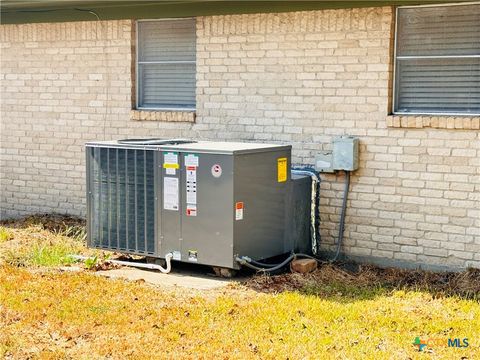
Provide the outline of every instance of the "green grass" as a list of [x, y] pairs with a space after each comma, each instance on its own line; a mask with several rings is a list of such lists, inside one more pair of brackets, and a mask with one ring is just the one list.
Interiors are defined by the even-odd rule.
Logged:
[[68, 255], [80, 253], [84, 249], [81, 243], [67, 239], [65, 239], [59, 236], [59, 237], [53, 240], [36, 239], [30, 242], [29, 246], [19, 247], [14, 247], [5, 250], [2, 257], [3, 257], [5, 263], [19, 267], [36, 267], [40, 266], [51, 267], [55, 267], [63, 265], [67, 265], [72, 263], [75, 261]]
[[53, 267], [70, 264], [74, 261], [67, 255], [81, 253], [87, 251], [84, 245], [83, 234], [77, 230], [74, 231], [70, 230], [66, 232], [45, 230], [40, 225], [30, 225], [22, 229], [12, 228], [0, 228], [0, 238], [8, 238], [9, 241], [0, 241], [0, 261], [13, 266], [22, 267], [35, 267], [42, 266]]
[[42, 266], [57, 266], [69, 264], [73, 263], [75, 261], [68, 255], [75, 254], [75, 247], [68, 243], [61, 242], [53, 245], [42, 244], [42, 243], [33, 245], [30, 254], [28, 254], [28, 262], [33, 265]]

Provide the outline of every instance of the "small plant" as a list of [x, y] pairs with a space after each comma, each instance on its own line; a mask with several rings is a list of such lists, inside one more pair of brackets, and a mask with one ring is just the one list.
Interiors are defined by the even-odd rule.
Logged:
[[71, 244], [66, 242], [58, 241], [53, 241], [49, 243], [45, 242], [39, 243], [33, 245], [30, 254], [30, 261], [33, 265], [44, 266], [57, 266], [69, 264], [74, 261], [68, 255], [74, 250]]
[[12, 231], [4, 227], [0, 226], [0, 243], [2, 243], [10, 240], [13, 239], [13, 235]]
[[96, 254], [94, 257], [90, 257], [86, 259], [84, 263], [86, 268], [89, 270], [90, 270], [94, 269], [98, 262], [98, 257]]
[[66, 225], [63, 229], [56, 231], [57, 234], [63, 236], [71, 238], [78, 241], [82, 241], [82, 242], [86, 240], [86, 230], [84, 226], [80, 225], [72, 225], [70, 226]]

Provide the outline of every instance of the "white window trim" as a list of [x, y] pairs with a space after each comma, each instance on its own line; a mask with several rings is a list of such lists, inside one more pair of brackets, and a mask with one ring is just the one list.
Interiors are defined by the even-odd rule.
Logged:
[[138, 27], [140, 22], [172, 21], [179, 20], [195, 19], [195, 17], [186, 17], [184, 18], [172, 18], [150, 19], [142, 19], [136, 20], [135, 29], [135, 92], [136, 90], [135, 99], [135, 107], [137, 110], [154, 111], [162, 111], [169, 112], [173, 111], [178, 112], [191, 112], [196, 110], [196, 106], [190, 107], [170, 107], [166, 106], [160, 107], [145, 107], [139, 106], [139, 64], [150, 64], [183, 63], [187, 63], [196, 64], [196, 60], [194, 61], [152, 61], [140, 62], [138, 61], [139, 57], [138, 50], [139, 52], [139, 42], [138, 33], [139, 35]]
[[398, 13], [399, 9], [412, 8], [442, 7], [453, 6], [476, 5], [480, 5], [480, 1], [475, 1], [471, 2], [459, 3], [435, 4], [400, 6], [396, 7], [395, 12], [394, 44], [393, 65], [393, 78], [392, 101], [392, 115], [418, 115], [441, 116], [465, 116], [469, 117], [476, 116], [480, 116], [480, 113], [458, 113], [426, 112], [407, 112], [395, 111], [396, 107], [397, 81], [397, 58], [406, 59], [420, 59], [439, 58], [437, 59], [446, 58], [480, 58], [480, 55], [462, 55], [456, 56], [452, 55], [442, 56], [403, 56], [397, 57], [397, 47], [398, 25]]

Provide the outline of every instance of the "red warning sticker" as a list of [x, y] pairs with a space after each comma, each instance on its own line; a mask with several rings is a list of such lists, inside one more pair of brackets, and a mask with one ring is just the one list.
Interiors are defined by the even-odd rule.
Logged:
[[196, 205], [187, 204], [186, 212], [186, 216], [197, 216], [197, 209]]
[[244, 203], [242, 202], [236, 202], [235, 207], [235, 220], [243, 220], [244, 212]]

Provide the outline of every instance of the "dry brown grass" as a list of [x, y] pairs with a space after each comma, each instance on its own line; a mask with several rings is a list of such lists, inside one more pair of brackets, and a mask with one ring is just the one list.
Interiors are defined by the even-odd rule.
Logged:
[[[469, 269], [463, 272], [432, 272], [420, 270], [410, 270], [390, 268], [383, 269], [372, 265], [360, 265], [356, 271], [346, 270], [346, 265], [340, 264], [323, 264], [314, 272], [304, 275], [292, 273], [274, 276], [256, 276], [247, 282], [247, 286], [258, 291], [272, 293], [286, 291], [299, 291], [311, 294], [334, 295], [336, 290], [343, 296], [358, 295], [362, 293], [366, 296], [380, 292], [386, 292], [398, 290], [430, 292], [433, 296], [455, 296], [467, 299], [480, 300], [480, 269]], [[355, 289], [354, 293], [348, 292], [349, 288]]]
[[86, 225], [85, 219], [78, 217], [68, 215], [54, 214], [37, 214], [25, 217], [0, 221], [0, 225], [11, 228], [22, 229], [33, 227], [39, 227], [53, 233], [61, 233], [67, 231], [69, 228], [76, 227], [80, 228], [84, 230]]
[[[41, 216], [6, 224], [8, 231], [7, 240], [0, 244], [0, 259], [10, 245], [16, 244], [17, 250], [29, 255], [21, 258], [21, 267], [0, 263], [0, 358], [11, 359], [296, 359], [480, 359], [480, 305], [478, 301], [479, 273], [475, 270], [459, 273], [432, 273], [361, 266], [355, 273], [343, 266], [325, 265], [310, 275], [288, 274], [268, 277], [256, 275], [245, 284], [233, 284], [218, 291], [197, 291], [175, 288], [154, 287], [143, 282], [131, 282], [103, 278], [90, 271], [62, 272], [54, 262], [63, 257], [51, 250], [63, 246], [88, 254], [81, 239], [64, 230], [82, 223], [55, 217]], [[412, 344], [416, 336], [439, 339], [440, 343], [430, 344], [427, 353], [419, 353]], [[32, 244], [40, 244], [51, 257], [39, 257], [48, 264], [30, 263]], [[446, 347], [447, 338], [469, 338], [470, 347], [461, 349]]]
[[0, 233], [7, 233], [9, 238], [4, 241], [0, 241], [0, 262], [19, 267], [48, 266], [55, 266], [68, 265], [74, 262], [68, 255], [78, 253], [91, 254], [95, 253], [85, 247], [85, 241], [86, 237], [85, 228], [85, 221], [74, 217], [58, 215], [36, 215], [18, 219], [4, 221], [0, 222]]

